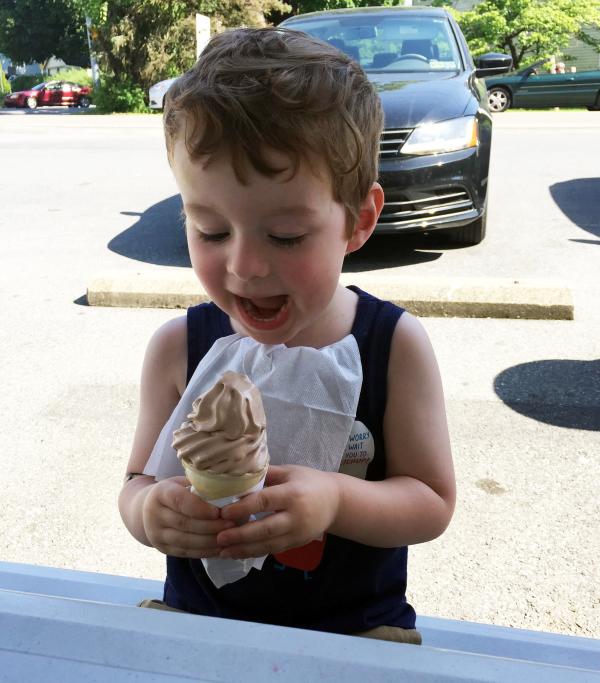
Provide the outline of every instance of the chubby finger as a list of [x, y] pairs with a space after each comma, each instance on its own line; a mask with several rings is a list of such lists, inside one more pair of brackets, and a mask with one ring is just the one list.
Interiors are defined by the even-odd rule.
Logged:
[[203, 500], [188, 488], [189, 484], [182, 476], [175, 479], [183, 482], [170, 480], [171, 485], [162, 487], [161, 488], [158, 495], [160, 503], [164, 506], [172, 510], [188, 517], [195, 517], [201, 519], [218, 519], [220, 515], [219, 509]]
[[286, 508], [287, 495], [284, 486], [270, 486], [258, 492], [250, 494], [244, 497], [239, 501], [223, 507], [221, 510], [221, 518], [229, 520], [236, 520], [247, 519], [250, 515], [262, 513], [275, 512]]
[[155, 545], [156, 548], [165, 554], [171, 555], [176, 557], [198, 559], [220, 556], [219, 555], [222, 548], [216, 544], [216, 537], [213, 535], [207, 536], [195, 534], [190, 534], [173, 529], [168, 529], [163, 531], [160, 538]]
[[215, 536], [222, 531], [236, 526], [233, 520], [225, 520], [220, 518], [214, 519], [200, 519], [183, 515], [167, 508], [163, 508], [161, 512], [160, 520], [163, 527], [174, 529], [190, 534], [209, 535]]
[[265, 480], [265, 486], [271, 486], [279, 484], [284, 482], [287, 480], [289, 473], [289, 468], [284, 466], [270, 465], [267, 471], [267, 474]]
[[[252, 553], [259, 549], [261, 555], [280, 551], [281, 538], [288, 535], [290, 531], [290, 517], [287, 513], [283, 512], [267, 516], [259, 521], [254, 521], [222, 531], [217, 536], [217, 542], [223, 549], [234, 553], [229, 557], [242, 557], [259, 556]], [[247, 554], [238, 554], [244, 550]], [[277, 550], [272, 549], [277, 546]]]
[[170, 480], [179, 485], [185, 487], [183, 488], [188, 488], [190, 487], [190, 483], [188, 479], [184, 476], [174, 476], [176, 477], [171, 477]]

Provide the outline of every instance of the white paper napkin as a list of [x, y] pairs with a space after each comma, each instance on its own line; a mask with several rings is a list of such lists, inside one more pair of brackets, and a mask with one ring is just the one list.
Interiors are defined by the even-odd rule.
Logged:
[[[234, 334], [217, 340], [199, 364], [178, 404], [160, 434], [143, 472], [159, 480], [185, 474], [172, 445], [173, 431], [178, 428], [191, 411], [193, 400], [213, 386], [227, 369], [244, 374], [260, 389], [267, 420], [267, 444], [272, 465], [294, 464], [312, 467], [324, 471], [338, 471], [355, 417], [362, 383], [362, 369], [359, 350], [355, 339], [351, 334], [331, 345], [320, 349], [261, 344], [249, 337]], [[214, 561], [209, 559], [202, 561], [216, 585], [225, 575], [222, 563], [243, 563], [236, 560], [218, 560], [219, 571], [215, 572]], [[257, 558], [261, 566], [265, 558]]]

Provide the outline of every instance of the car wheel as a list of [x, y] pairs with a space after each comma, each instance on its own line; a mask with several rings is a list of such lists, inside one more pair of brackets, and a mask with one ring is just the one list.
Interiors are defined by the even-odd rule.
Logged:
[[37, 107], [37, 98], [32, 96], [31, 96], [27, 98], [26, 103], [27, 107], [30, 109], [36, 109]]
[[450, 230], [448, 234], [449, 241], [454, 244], [468, 246], [476, 245], [482, 242], [486, 234], [487, 216], [487, 209], [480, 218], [470, 224]]
[[587, 107], [588, 111], [600, 111], [600, 92], [599, 92], [596, 98], [595, 104]]
[[488, 92], [488, 103], [491, 111], [497, 113], [507, 110], [511, 104], [511, 98], [509, 92], [503, 88], [497, 87], [493, 87]]
[[90, 105], [90, 100], [87, 96], [82, 96], [79, 100], [79, 106], [83, 108], [88, 108]]

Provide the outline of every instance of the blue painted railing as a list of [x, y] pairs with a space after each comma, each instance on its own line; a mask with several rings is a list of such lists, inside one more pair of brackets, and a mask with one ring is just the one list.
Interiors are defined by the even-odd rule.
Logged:
[[596, 640], [421, 616], [418, 623], [424, 642], [421, 647], [251, 623], [135, 608], [140, 599], [162, 596], [162, 582], [20, 564], [0, 563], [0, 681], [114, 683], [125, 681], [226, 681], [311, 683], [315, 681], [377, 683], [381, 681], [450, 682], [482, 681], [519, 683], [600, 682], [600, 640]]

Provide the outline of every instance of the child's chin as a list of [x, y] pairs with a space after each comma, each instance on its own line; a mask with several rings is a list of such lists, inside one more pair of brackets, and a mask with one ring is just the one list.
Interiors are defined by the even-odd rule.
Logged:
[[245, 325], [241, 325], [245, 334], [260, 343], [273, 345], [280, 344], [286, 344], [289, 340], [290, 335], [289, 332], [284, 334], [282, 330], [273, 330], [269, 331], [252, 329]]

